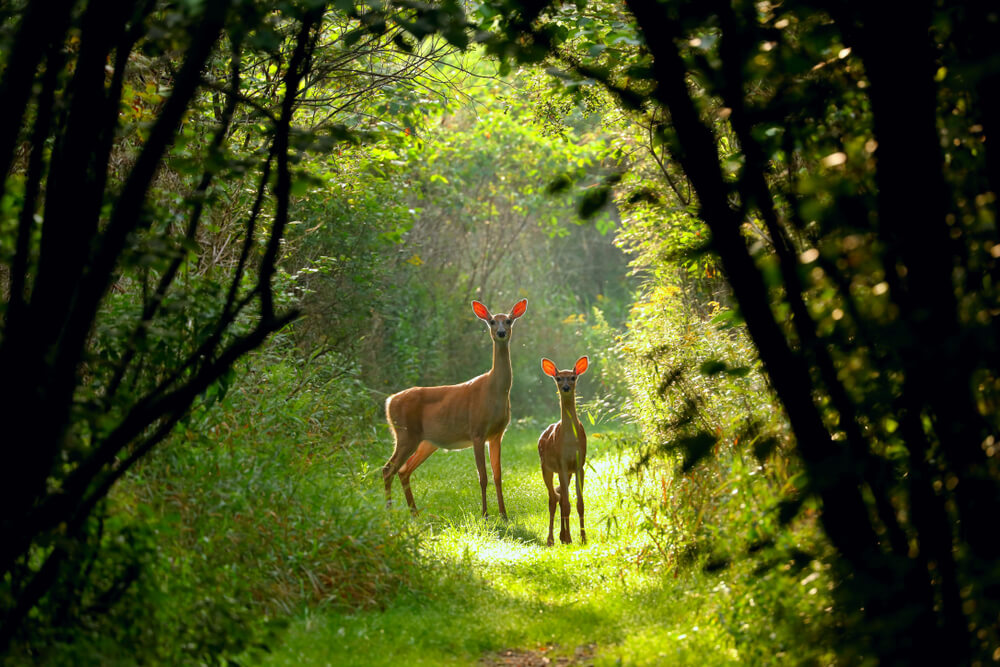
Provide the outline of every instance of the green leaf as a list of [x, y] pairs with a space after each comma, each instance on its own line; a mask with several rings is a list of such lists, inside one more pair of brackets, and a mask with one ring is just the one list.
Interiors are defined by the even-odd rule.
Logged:
[[725, 329], [737, 326], [742, 323], [742, 318], [736, 310], [723, 310], [710, 319], [709, 323], [721, 329]]
[[753, 445], [753, 454], [758, 461], [763, 463], [777, 447], [779, 441], [774, 437], [767, 437], [757, 440]]
[[587, 220], [591, 218], [609, 202], [611, 193], [611, 188], [607, 186], [597, 186], [587, 190], [581, 199], [579, 205], [579, 214], [583, 219]]
[[689, 472], [695, 465], [711, 452], [717, 441], [716, 437], [706, 432], [702, 432], [692, 436], [681, 438], [675, 442], [675, 445], [684, 451], [684, 459], [682, 465], [682, 471], [685, 473]]
[[714, 376], [727, 370], [727, 365], [721, 361], [712, 359], [704, 362], [700, 365], [699, 370], [704, 376]]
[[568, 175], [561, 175], [549, 183], [546, 189], [547, 194], [558, 194], [567, 190], [572, 184], [573, 182]]
[[781, 501], [778, 505], [778, 512], [779, 520], [782, 525], [788, 525], [798, 514], [802, 507], [803, 502], [802, 495], [797, 497]]

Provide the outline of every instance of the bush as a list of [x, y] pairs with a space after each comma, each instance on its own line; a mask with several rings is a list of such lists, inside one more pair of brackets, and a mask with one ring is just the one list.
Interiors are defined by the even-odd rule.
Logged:
[[381, 606], [401, 589], [410, 586], [417, 573], [416, 534], [408, 524], [393, 524], [370, 477], [378, 469], [368, 462], [368, 446], [381, 419], [380, 402], [369, 397], [354, 366], [332, 352], [313, 358], [299, 358], [287, 335], [247, 361], [233, 386], [217, 385], [173, 435], [113, 491], [99, 540], [103, 550], [86, 579], [89, 589], [78, 609], [60, 610], [51, 600], [41, 613], [74, 620], [20, 648], [22, 658], [58, 664], [96, 664], [136, 660], [174, 664], [209, 663], [236, 658], [272, 644], [285, 618], [306, 608], [362, 609]]
[[636, 440], [619, 444], [640, 453], [625, 488], [643, 515], [639, 524], [656, 546], [659, 557], [676, 576], [696, 568], [718, 574], [711, 597], [720, 626], [732, 636], [741, 657], [765, 660], [777, 655], [801, 661], [822, 661], [832, 655], [833, 638], [842, 618], [833, 614], [831, 600], [830, 549], [816, 525], [817, 509], [795, 495], [802, 466], [790, 452], [788, 428], [767, 383], [746, 332], [734, 322], [733, 314], [712, 303], [705, 317], [687, 307], [678, 288], [654, 281], [635, 308], [618, 350], [626, 357], [631, 401], [627, 409], [642, 431]]

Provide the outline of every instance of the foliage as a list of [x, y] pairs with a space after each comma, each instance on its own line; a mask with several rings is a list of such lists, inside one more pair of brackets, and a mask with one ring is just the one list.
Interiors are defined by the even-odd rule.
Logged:
[[[73, 637], [111, 661], [134, 651], [165, 662], [226, 660], [267, 639], [272, 618], [320, 608], [332, 618], [403, 599], [398, 618], [426, 591], [455, 603], [444, 611], [476, 616], [460, 591], [484, 588], [465, 572], [475, 566], [515, 589], [519, 582], [440, 539], [433, 519], [423, 544], [359, 491], [386, 452], [387, 434], [379, 428], [383, 395], [411, 385], [458, 382], [486, 369], [489, 349], [467, 302], [475, 297], [500, 310], [526, 295], [531, 303], [514, 341], [514, 412], [522, 427], [555, 413], [537, 358], [594, 360], [583, 414], [593, 427], [615, 414], [631, 414], [643, 435], [622, 437], [614, 488], [624, 496], [602, 516], [608, 540], [620, 521], [639, 534], [591, 575], [607, 577], [632, 554], [652, 605], [671, 605], [662, 575], [675, 574], [712, 620], [710, 637], [742, 659], [834, 660], [863, 662], [982, 661], [996, 652], [1000, 553], [990, 523], [1000, 501], [997, 465], [997, 168], [985, 141], [998, 114], [997, 17], [986, 8], [919, 5], [893, 17], [874, 7], [832, 3], [530, 2], [249, 3], [20, 3], [0, 11], [0, 294], [0, 410], [12, 434], [0, 485], [0, 644], [25, 658], [82, 659]], [[682, 638], [643, 628], [634, 643], [605, 658], [656, 662], [648, 647]], [[426, 558], [455, 565], [440, 581], [417, 583], [412, 564]], [[236, 373], [237, 361], [291, 321], [300, 306], [307, 316]], [[494, 591], [475, 598], [523, 616], [532, 605]], [[499, 633], [513, 642], [540, 641], [540, 629], [508, 626]], [[555, 580], [566, 574], [550, 556], [528, 559]], [[709, 596], [702, 575], [684, 563], [721, 573]], [[519, 533], [498, 535], [467, 531], [465, 546]], [[152, 625], [185, 639], [170, 647]], [[464, 646], [468, 657], [490, 643], [478, 639]]]
[[[391, 96], [393, 111], [404, 117], [420, 106], [424, 98], [407, 93], [427, 87], [420, 79], [447, 47], [428, 47], [407, 56], [396, 51], [392, 35], [369, 36], [356, 30], [357, 18], [326, 10], [324, 3], [126, 3], [14, 7], [4, 13], [2, 93], [5, 101], [0, 133], [4, 180], [0, 186], [3, 297], [0, 372], [5, 379], [0, 411], [14, 427], [2, 480], [0, 526], [7, 537], [0, 552], [0, 651], [14, 638], [29, 651], [45, 625], [80, 625], [73, 613], [87, 614], [89, 562], [119, 562], [99, 529], [102, 503], [111, 488], [182, 422], [201, 395], [211, 397], [233, 382], [232, 364], [295, 318], [291, 276], [278, 268], [294, 196], [304, 191], [309, 175], [296, 166], [304, 155], [351, 143], [383, 126], [379, 96]], [[231, 652], [233, 647], [199, 635], [207, 652]], [[129, 565], [111, 591], [141, 581]], [[151, 562], [146, 549], [136, 546], [133, 561]], [[46, 415], [29, 426], [23, 415]]]
[[[897, 16], [862, 5], [659, 2], [628, 0], [623, 7], [598, 3], [499, 2], [475, 11], [479, 40], [504, 63], [537, 63], [549, 58], [569, 65], [572, 86], [600, 80], [626, 108], [647, 118], [661, 172], [681, 203], [696, 206], [776, 393], [785, 407], [809, 486], [787, 505], [786, 520], [810, 497], [821, 501], [821, 524], [837, 551], [838, 595], [842, 610], [864, 610], [853, 627], [852, 650], [898, 665], [933, 656], [962, 662], [992, 656], [996, 643], [997, 548], [987, 521], [1000, 501], [995, 460], [996, 291], [993, 284], [996, 258], [995, 170], [981, 137], [995, 119], [997, 68], [989, 46], [997, 36], [996, 15], [981, 8], [948, 9], [927, 4]], [[706, 452], [719, 442], [707, 429], [685, 440], [691, 453]], [[903, 69], [883, 44], [890, 31], [911, 63]], [[682, 196], [673, 159], [682, 169], [697, 200]], [[916, 219], [928, 223], [920, 235], [911, 227]]]
[[[705, 532], [749, 529], [751, 543], [770, 533], [765, 524], [776, 517], [767, 515], [780, 498], [780, 491], [796, 471], [797, 463], [789, 459], [786, 423], [772, 409], [772, 398], [749, 340], [741, 329], [718, 330], [716, 326], [683, 308], [676, 288], [661, 285], [649, 291], [632, 313], [629, 335], [622, 344], [629, 361], [628, 381], [633, 394], [629, 412], [651, 439], [644, 456], [664, 455], [678, 465], [677, 474], [664, 481], [664, 498], [670, 502], [670, 514], [663, 519], [676, 537], [668, 547], [670, 552], [682, 552], [689, 546], [682, 540], [696, 540]], [[712, 440], [703, 439], [704, 432], [714, 435]], [[733, 516], [736, 505], [744, 515]], [[751, 452], [759, 453], [759, 463], [753, 458]], [[753, 476], [760, 475], [760, 483], [754, 484]]]
[[597, 127], [573, 141], [545, 134], [533, 118], [522, 82], [515, 80], [469, 92], [478, 105], [445, 115], [436, 129], [406, 142], [395, 151], [400, 164], [393, 168], [393, 179], [415, 216], [401, 236], [395, 263], [395, 299], [384, 307], [379, 332], [385, 343], [379, 355], [400, 358], [386, 391], [395, 391], [409, 384], [442, 384], [460, 381], [488, 369], [489, 345], [468, 345], [469, 338], [482, 335], [480, 323], [471, 316], [468, 303], [474, 298], [501, 312], [522, 296], [529, 298], [529, 312], [515, 331], [513, 412], [536, 415], [550, 389], [537, 370], [540, 356], [598, 353], [581, 347], [581, 326], [596, 308], [616, 326], [622, 321], [630, 284], [620, 280], [625, 260], [607, 235], [614, 223], [613, 209], [599, 214], [594, 225], [580, 225], [571, 192], [551, 192], [552, 174], [597, 181], [613, 164], [612, 150]]
[[[42, 598], [56, 590], [69, 598], [84, 582], [75, 576], [94, 536], [89, 517], [114, 483], [173, 428], [197, 396], [226, 372], [232, 363], [290, 320], [294, 313], [277, 313], [271, 278], [287, 215], [290, 181], [288, 151], [292, 107], [319, 17], [292, 9], [288, 16], [298, 33], [273, 54], [281, 64], [281, 90], [266, 141], [272, 151], [259, 172], [261, 195], [275, 162], [274, 215], [258, 239], [260, 206], [246, 214], [241, 258], [231, 270], [192, 281], [190, 269], [200, 261], [196, 238], [213, 178], [233, 170], [225, 146], [236, 110], [245, 28], [224, 29], [240, 10], [250, 29], [260, 16], [256, 7], [156, 8], [150, 2], [115, 8], [95, 4], [78, 15], [68, 3], [50, 11], [31, 6], [20, 12], [10, 48], [13, 55], [0, 83], [8, 108], [3, 118], [0, 151], [5, 179], [0, 186], [4, 215], [6, 281], [0, 375], [21, 381], [5, 383], [0, 403], [7, 422], [38, 414], [47, 418], [13, 438], [10, 465], [4, 467], [2, 528], [7, 538], [0, 556], [2, 623], [0, 646], [6, 646]], [[210, 60], [224, 34], [231, 48], [232, 75], [225, 105], [197, 134], [182, 126], [197, 107], [202, 70], [227, 59]], [[161, 99], [156, 86], [137, 92], [142, 70], [165, 49], [176, 49], [182, 65], [169, 75], [162, 62], [150, 66], [152, 79], [170, 83], [170, 94]], [[200, 137], [204, 165], [176, 172], [181, 153]], [[119, 111], [128, 98], [137, 114], [121, 123]], [[167, 198], [162, 187], [169, 178], [181, 182]], [[251, 265], [247, 261], [252, 249], [262, 253]], [[128, 292], [131, 299], [116, 299], [115, 292]]]
[[[111, 494], [105, 547], [95, 552], [97, 568], [85, 578], [91, 587], [119, 587], [126, 597], [105, 609], [70, 616], [43, 635], [54, 639], [47, 648], [25, 647], [25, 653], [45, 662], [99, 664], [140, 656], [148, 661], [174, 664], [239, 658], [271, 645], [288, 617], [307, 607], [320, 611], [376, 609], [420, 580], [413, 528], [393, 522], [374, 494], [361, 465], [369, 455], [367, 443], [376, 416], [355, 367], [333, 353], [296, 361], [286, 333], [262, 352], [251, 355], [238, 370], [243, 380], [227, 388], [217, 385], [171, 436], [166, 445], [149, 456]], [[136, 581], [130, 585], [117, 573], [100, 568], [133, 567]], [[82, 604], [93, 606], [85, 590]]]
[[[699, 567], [677, 567], [662, 562], [648, 533], [641, 528], [644, 505], [660, 493], [660, 481], [648, 478], [640, 484], [627, 473], [635, 461], [637, 432], [611, 424], [587, 426], [589, 455], [586, 488], [588, 545], [544, 547], [548, 524], [546, 494], [539, 470], [536, 442], [540, 427], [514, 427], [505, 440], [505, 494], [511, 510], [511, 522], [482, 521], [478, 515], [478, 491], [470, 458], [459, 454], [434, 456], [421, 467], [422, 481], [413, 487], [423, 511], [418, 522], [421, 559], [434, 573], [393, 599], [383, 612], [304, 612], [293, 620], [285, 643], [263, 661], [272, 665], [357, 662], [375, 665], [409, 664], [460, 665], [479, 661], [493, 665], [516, 659], [602, 665], [717, 664], [833, 662], [832, 635], [823, 640], [830, 603], [826, 574], [821, 563], [811, 563], [793, 579], [786, 575], [777, 587], [772, 585], [772, 572], [756, 573], [751, 563], [741, 563], [721, 576], [704, 574]], [[594, 382], [589, 373], [581, 378], [586, 391]]]

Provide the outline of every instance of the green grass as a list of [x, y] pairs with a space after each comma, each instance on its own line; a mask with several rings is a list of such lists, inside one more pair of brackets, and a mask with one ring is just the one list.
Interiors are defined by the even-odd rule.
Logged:
[[[410, 518], [398, 482], [394, 484], [393, 521], [411, 522], [421, 535], [417, 581], [377, 609], [352, 612], [310, 609], [295, 617], [282, 643], [264, 660], [267, 665], [318, 664], [347, 665], [468, 665], [503, 650], [532, 651], [571, 656], [582, 646], [594, 665], [727, 664], [741, 661], [720, 619], [719, 595], [709, 598], [704, 575], [664, 569], [661, 559], [648, 558], [651, 547], [637, 523], [638, 513], [620, 490], [629, 461], [600, 425], [589, 427], [588, 464], [585, 493], [588, 545], [580, 545], [575, 507], [571, 524], [574, 544], [545, 547], [548, 527], [547, 499], [539, 468], [536, 444], [540, 426], [519, 426], [508, 431], [503, 448], [504, 491], [510, 522], [496, 519], [496, 498], [492, 483], [488, 491], [489, 519], [479, 517], [479, 491], [472, 450], [436, 453], [414, 474], [412, 485], [421, 515]], [[378, 467], [372, 467], [365, 480], [373, 491], [366, 502], [379, 503], [381, 480]], [[375, 444], [389, 457], [388, 440]]]

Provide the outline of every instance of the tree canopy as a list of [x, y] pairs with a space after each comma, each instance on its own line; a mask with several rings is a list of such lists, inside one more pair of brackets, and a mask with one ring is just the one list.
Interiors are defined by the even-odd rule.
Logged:
[[[538, 376], [537, 357], [590, 353], [598, 389], [587, 415], [614, 414], [641, 431], [635, 470], [658, 457], [692, 480], [765, 470], [766, 518], [743, 516], [738, 545], [705, 558], [709, 571], [750, 559], [765, 573], [784, 563], [829, 560], [845, 660], [976, 662], [996, 655], [1000, 573], [993, 523], [1000, 501], [997, 467], [1000, 243], [995, 215], [1000, 169], [987, 141], [998, 117], [997, 12], [985, 6], [920, 3], [894, 13], [872, 3], [593, 1], [381, 2], [117, 2], [8, 3], [0, 11], [0, 317], [0, 408], [6, 464], [0, 468], [0, 646], [31, 646], [33, 635], [119, 598], [139, 575], [126, 566], [95, 588], [92, 568], [108, 554], [105, 519], [116, 515], [108, 496], [162, 445], [197, 438], [195, 425], [249, 376], [280, 377], [287, 362], [302, 377], [287, 400], [313, 386], [335, 387], [346, 409], [327, 416], [347, 433], [375, 433], [383, 396], [410, 385], [455, 383], [485, 370], [488, 348], [470, 344], [477, 323], [464, 316], [472, 297], [507, 307], [525, 295], [533, 299], [514, 357], [513, 412], [532, 419], [549, 389]], [[815, 520], [832, 552], [793, 537], [803, 519]]]

